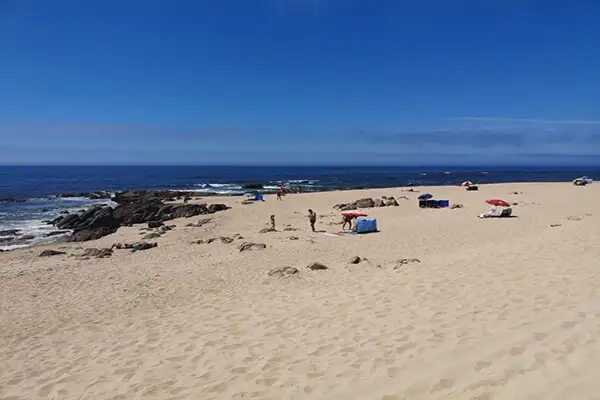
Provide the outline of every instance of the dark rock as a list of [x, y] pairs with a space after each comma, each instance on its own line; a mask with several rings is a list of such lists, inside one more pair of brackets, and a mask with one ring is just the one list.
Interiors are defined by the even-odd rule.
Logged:
[[259, 250], [264, 249], [266, 248], [266, 244], [249, 242], [243, 242], [238, 248], [240, 252], [246, 251], [249, 250], [255, 250], [255, 249]]
[[384, 201], [380, 199], [375, 199], [374, 202], [374, 207], [384, 207], [386, 205]]
[[33, 235], [25, 235], [18, 237], [17, 240], [22, 241], [27, 241], [35, 239], [35, 236]]
[[456, 203], [458, 204], [453, 204], [451, 207], [451, 209], [456, 209], [463, 208], [463, 205], [461, 204]]
[[144, 240], [154, 239], [157, 238], [161, 236], [159, 233], [150, 233], [142, 237], [143, 241]]
[[371, 208], [375, 206], [375, 202], [374, 201], [372, 198], [364, 198], [355, 202], [356, 207], [361, 208]]
[[39, 257], [49, 257], [58, 255], [62, 255], [66, 254], [66, 252], [53, 250], [49, 249], [45, 249], [47, 250], [43, 250], [39, 255]]
[[80, 223], [80, 219], [79, 215], [75, 214], [71, 214], [63, 217], [59, 217], [54, 220], [53, 223], [55, 225], [60, 229], [73, 229]]
[[144, 242], [136, 242], [138, 243], [133, 243], [131, 246], [132, 252], [139, 251], [150, 249], [158, 246], [157, 242], [152, 243]]
[[103, 248], [99, 249], [95, 248], [89, 248], [83, 251], [82, 257], [90, 257], [101, 258], [110, 257], [113, 253], [112, 249], [110, 248]]
[[385, 206], [399, 206], [399, 204], [394, 197], [388, 197], [385, 202]]
[[297, 268], [289, 267], [283, 267], [281, 268], [275, 268], [269, 271], [267, 274], [269, 276], [281, 278], [297, 274], [300, 272]]
[[59, 212], [59, 214], [63, 214], [64, 215], [69, 214], [71, 213], [67, 210], [63, 210]]
[[0, 231], [0, 236], [15, 236], [19, 234], [20, 230], [18, 229], [11, 229], [7, 230], [4, 230]]
[[85, 229], [75, 232], [71, 236], [67, 238], [67, 241], [72, 242], [81, 242], [99, 239], [103, 237], [111, 234], [116, 232], [118, 228], [101, 227], [99, 228]]
[[162, 226], [165, 224], [161, 221], [151, 221], [149, 222], [148, 223], [148, 228], [157, 228]]
[[60, 235], [67, 234], [71, 232], [68, 230], [56, 230], [58, 231], [53, 231], [48, 233], [44, 236], [49, 237]]
[[234, 240], [233, 238], [227, 237], [221, 237], [219, 238], [221, 242], [225, 244], [229, 244], [233, 242]]
[[175, 206], [168, 218], [162, 218], [163, 221], [168, 219], [181, 218], [189, 218], [195, 216], [209, 213], [208, 209], [206, 204], [182, 204]]
[[319, 262], [313, 262], [307, 266], [308, 269], [315, 270], [327, 270], [328, 268], [327, 266]]
[[287, 227], [284, 227], [283, 231], [298, 231], [298, 229], [290, 226], [285, 226]]
[[210, 204], [208, 207], [208, 213], [212, 214], [213, 213], [226, 210], [230, 208], [223, 204]]
[[349, 263], [352, 264], [357, 264], [361, 262], [362, 260], [361, 258], [357, 256], [354, 256], [350, 258]]
[[550, 227], [559, 227], [563, 225], [560, 224], [551, 224]]
[[287, 239], [292, 240], [297, 240], [300, 239], [296, 236], [291, 236]]
[[60, 194], [55, 197], [60, 198], [72, 198], [76, 197], [92, 199], [94, 200], [99, 199], [110, 199], [112, 195], [110, 192], [102, 191], [99, 191], [95, 192], [84, 192], [70, 193], [66, 193]]
[[276, 232], [276, 230], [272, 228], [268, 227], [270, 228], [264, 228], [260, 230], [259, 229], [259, 233], [265, 233]]

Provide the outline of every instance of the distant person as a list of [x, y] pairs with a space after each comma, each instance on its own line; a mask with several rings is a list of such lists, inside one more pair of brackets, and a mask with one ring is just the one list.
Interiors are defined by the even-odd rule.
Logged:
[[347, 223], [349, 231], [350, 230], [352, 230], [352, 223], [355, 218], [355, 217], [347, 215], [344, 215], [343, 217], [343, 221], [342, 230], [344, 230]]
[[311, 209], [309, 209], [308, 212], [309, 213], [308, 215], [311, 228], [313, 232], [316, 232], [315, 226], [317, 218], [317, 216], [315, 212]]
[[191, 198], [190, 196], [184, 196], [183, 200], [183, 204], [187, 204]]
[[280, 187], [277, 192], [277, 200], [282, 200], [282, 190]]
[[271, 228], [274, 232], [276, 230], [275, 215], [271, 215], [270, 218], [271, 224]]

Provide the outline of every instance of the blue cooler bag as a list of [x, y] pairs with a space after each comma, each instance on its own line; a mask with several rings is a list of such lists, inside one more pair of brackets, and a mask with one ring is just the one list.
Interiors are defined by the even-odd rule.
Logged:
[[370, 219], [360, 218], [362, 219], [357, 219], [356, 224], [356, 232], [359, 233], [364, 233], [377, 232], [377, 223], [376, 219]]

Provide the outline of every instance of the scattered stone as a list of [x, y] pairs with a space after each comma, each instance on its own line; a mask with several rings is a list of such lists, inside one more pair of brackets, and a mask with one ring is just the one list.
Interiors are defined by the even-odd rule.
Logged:
[[276, 232], [276, 230], [272, 228], [264, 228], [260, 230], [259, 233], [265, 233]]
[[82, 257], [90, 257], [101, 258], [110, 257], [113, 253], [112, 248], [103, 248], [99, 249], [95, 248], [88, 248], [83, 252]]
[[516, 202], [511, 203], [512, 206], [516, 206], [519, 204]]
[[361, 258], [357, 256], [354, 256], [350, 258], [349, 263], [350, 264], [357, 264], [361, 262], [362, 260]]
[[261, 250], [266, 248], [266, 244], [249, 242], [244, 242], [238, 247], [240, 252], [246, 251], [249, 250], [253, 250], [258, 249], [256, 250]]
[[453, 204], [451, 207], [451, 209], [457, 209], [465, 207], [461, 204], [456, 203], [458, 204]]
[[223, 237], [223, 236], [219, 238], [221, 242], [225, 244], [229, 244], [233, 242], [234, 240], [233, 238], [229, 237]]
[[156, 238], [161, 237], [161, 234], [159, 233], [150, 233], [142, 237], [143, 240], [155, 239]]
[[560, 224], [551, 224], [550, 227], [559, 227], [563, 225]]
[[67, 210], [63, 210], [58, 213], [64, 215], [70, 214], [71, 213]]
[[300, 239], [296, 236], [291, 236], [287, 239], [292, 240], [298, 240]]
[[297, 268], [289, 267], [284, 267], [280, 268], [275, 268], [271, 270], [266, 275], [271, 276], [281, 278], [293, 275], [299, 273], [299, 270]]
[[394, 268], [395, 270], [400, 268], [405, 265], [412, 263], [420, 263], [420, 260], [415, 258], [406, 258], [397, 261], [397, 265]]
[[39, 254], [39, 257], [49, 257], [58, 255], [62, 255], [66, 254], [66, 252], [48, 249], [44, 250]]
[[283, 231], [298, 231], [298, 229], [290, 226], [288, 225], [289, 226], [284, 227]]
[[359, 208], [371, 208], [375, 206], [375, 203], [373, 199], [371, 198], [364, 198], [355, 202], [356, 207]]
[[383, 200], [379, 199], [375, 199], [374, 202], [374, 207], [383, 207], [385, 206], [385, 202]]
[[149, 222], [148, 223], [148, 228], [158, 228], [164, 226], [164, 223], [161, 221], [151, 221]]
[[307, 266], [308, 269], [313, 270], [327, 270], [328, 268], [327, 266], [319, 262], [313, 262]]
[[144, 242], [136, 242], [131, 245], [132, 252], [145, 250], [153, 248], [158, 246], [157, 242], [152, 243]]
[[399, 206], [399, 204], [394, 197], [388, 197], [385, 202], [385, 206]]

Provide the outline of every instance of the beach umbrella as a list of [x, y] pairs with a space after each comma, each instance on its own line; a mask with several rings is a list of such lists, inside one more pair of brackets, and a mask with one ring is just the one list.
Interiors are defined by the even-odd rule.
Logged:
[[510, 207], [510, 204], [505, 201], [497, 199], [490, 199], [486, 200], [486, 204], [487, 203], [494, 206], [509, 207]]
[[468, 186], [473, 185], [473, 182], [469, 181], [466, 181], [462, 183], [462, 186]]
[[343, 216], [350, 217], [366, 217], [367, 215], [366, 213], [355, 211], [349, 210], [351, 211], [345, 211], [341, 213]]
[[433, 195], [429, 193], [423, 193], [418, 196], [419, 201], [420, 200], [427, 200], [433, 198]]

